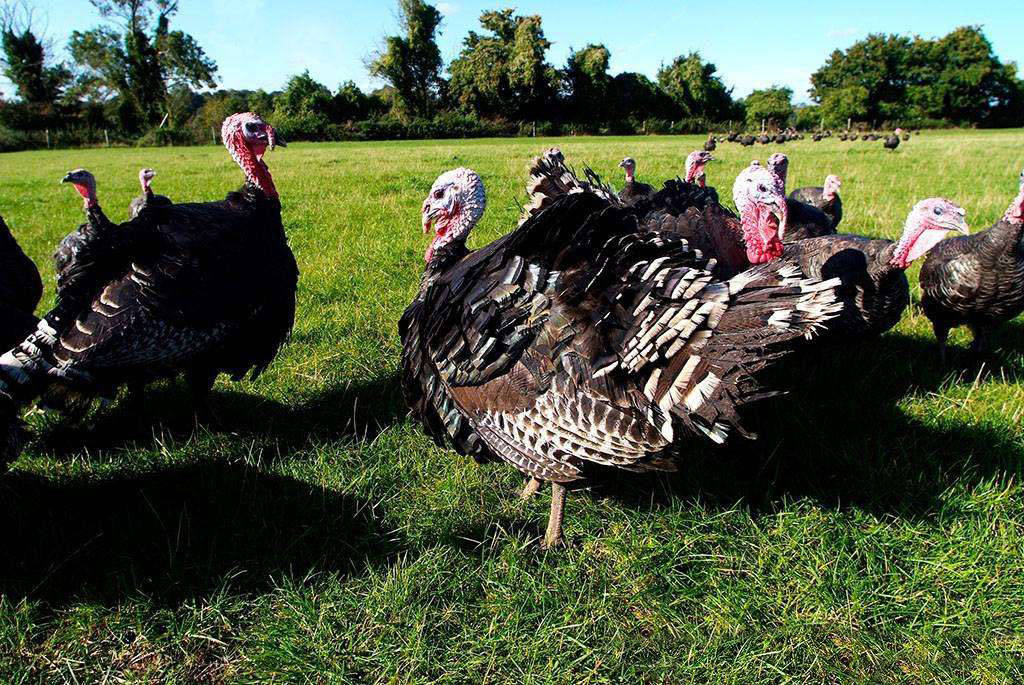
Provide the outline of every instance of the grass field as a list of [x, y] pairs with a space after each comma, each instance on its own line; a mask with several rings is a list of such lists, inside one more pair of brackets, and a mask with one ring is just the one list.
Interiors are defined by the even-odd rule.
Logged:
[[[762, 439], [720, 450], [694, 446], [678, 474], [646, 477], [596, 471], [588, 489], [569, 495], [564, 549], [545, 554], [535, 545], [546, 521], [548, 494], [522, 504], [515, 496], [521, 477], [508, 465], [480, 465], [433, 445], [407, 417], [398, 384], [398, 318], [417, 288], [425, 243], [417, 210], [437, 173], [462, 164], [480, 171], [489, 191], [487, 214], [470, 242], [478, 247], [515, 226], [528, 159], [552, 143], [619, 184], [618, 161], [627, 154], [637, 158], [641, 181], [677, 175], [697, 136], [295, 145], [267, 157], [283, 198], [285, 223], [302, 271], [295, 334], [270, 370], [255, 383], [217, 383], [214, 424], [195, 427], [185, 388], [174, 383], [155, 386], [142, 406], [124, 401], [97, 411], [84, 426], [33, 413], [34, 440], [0, 483], [0, 682], [373, 682], [516, 683], [1021, 682], [1024, 677], [1024, 328], [1020, 319], [1003, 328], [997, 356], [980, 364], [961, 351], [969, 336], [958, 331], [949, 368], [942, 368], [928, 322], [915, 303], [897, 328], [874, 342], [790, 359], [772, 378], [794, 390], [750, 417]], [[894, 239], [915, 200], [943, 194], [965, 206], [972, 229], [990, 226], [1012, 198], [1024, 159], [1024, 131], [923, 133], [890, 155], [877, 143], [788, 143], [791, 187], [820, 183], [829, 171], [843, 176], [844, 229]], [[58, 181], [67, 169], [85, 165], [97, 175], [102, 204], [116, 221], [125, 217], [140, 165], [158, 169], [155, 189], [177, 200], [213, 200], [239, 184], [240, 175], [222, 148], [39, 151], [0, 156], [0, 211], [44, 272], [52, 302], [50, 254], [59, 238], [81, 221], [80, 200]], [[733, 177], [753, 156], [764, 160], [776, 146], [747, 149], [721, 145], [708, 179], [728, 198]]]

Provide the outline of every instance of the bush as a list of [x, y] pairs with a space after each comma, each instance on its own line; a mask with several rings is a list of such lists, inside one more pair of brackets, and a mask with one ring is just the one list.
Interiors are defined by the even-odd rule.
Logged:
[[141, 137], [135, 141], [135, 145], [141, 147], [153, 147], [194, 145], [205, 141], [197, 140], [196, 131], [185, 128], [155, 128], [147, 132]]

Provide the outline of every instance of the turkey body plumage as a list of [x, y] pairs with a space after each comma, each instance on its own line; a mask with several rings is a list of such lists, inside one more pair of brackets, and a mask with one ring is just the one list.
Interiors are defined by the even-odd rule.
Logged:
[[963, 325], [971, 327], [976, 349], [983, 349], [988, 333], [1024, 311], [1024, 224], [1003, 219], [989, 229], [967, 236], [958, 236], [944, 240], [934, 247], [923, 264], [920, 274], [923, 310], [931, 321], [937, 337], [943, 347], [950, 329]]
[[750, 435], [740, 422], [739, 408], [768, 394], [753, 376], [804, 337], [813, 335], [838, 309], [832, 283], [803, 279], [797, 267], [778, 259], [721, 282], [706, 270], [707, 258], [678, 237], [640, 228], [636, 210], [617, 206], [589, 192], [562, 196], [515, 231], [472, 253], [461, 242], [444, 247], [428, 262], [418, 294], [401, 319], [403, 387], [412, 412], [434, 439], [478, 460], [503, 459], [530, 477], [558, 484], [580, 480], [587, 461], [634, 471], [674, 469], [679, 445], [689, 435], [722, 442], [732, 433]]
[[790, 197], [786, 199], [788, 219], [783, 241], [788, 243], [836, 233], [831, 219], [820, 209]]
[[208, 384], [221, 371], [237, 379], [251, 371], [255, 376], [265, 369], [289, 334], [294, 318], [297, 267], [281, 226], [279, 201], [250, 186], [220, 202], [179, 204], [141, 213], [137, 218], [86, 240], [62, 286], [55, 312], [46, 318], [59, 334], [48, 352], [54, 362], [86, 376], [99, 392], [107, 392], [119, 385], [184, 372], [207, 379]]
[[798, 264], [805, 275], [820, 279], [839, 278], [842, 285], [837, 291], [843, 304], [842, 312], [826, 324], [828, 336], [843, 339], [881, 334], [897, 324], [910, 301], [909, 284], [904, 271], [891, 265], [896, 245], [892, 241], [847, 234], [838, 234], [801, 240], [786, 245], [783, 257]]
[[42, 281], [35, 263], [25, 254], [2, 217], [0, 217], [0, 303], [12, 309], [31, 314], [35, 309], [41, 299], [43, 290]]
[[795, 201], [822, 211], [830, 221], [832, 230], [836, 230], [842, 219], [842, 203], [838, 194], [834, 194], [831, 199], [824, 199], [824, 187], [804, 187], [793, 190], [788, 197]]

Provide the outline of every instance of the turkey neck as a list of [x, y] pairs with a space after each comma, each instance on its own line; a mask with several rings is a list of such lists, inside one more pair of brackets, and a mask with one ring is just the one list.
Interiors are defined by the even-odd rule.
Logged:
[[422, 298], [433, 283], [446, 272], [470, 253], [463, 240], [453, 240], [435, 250], [430, 260], [425, 266], [419, 293]]
[[93, 201], [86, 210], [88, 223], [95, 229], [100, 230], [112, 227], [113, 223], [106, 217], [98, 202]]

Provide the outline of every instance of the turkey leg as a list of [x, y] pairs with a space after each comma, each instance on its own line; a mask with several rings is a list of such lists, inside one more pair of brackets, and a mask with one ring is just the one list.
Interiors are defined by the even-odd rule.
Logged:
[[564, 506], [566, 494], [566, 487], [559, 483], [552, 482], [552, 494], [551, 507], [547, 529], [544, 540], [542, 544], [542, 549], [552, 549], [562, 544], [562, 525], [564, 513]]

